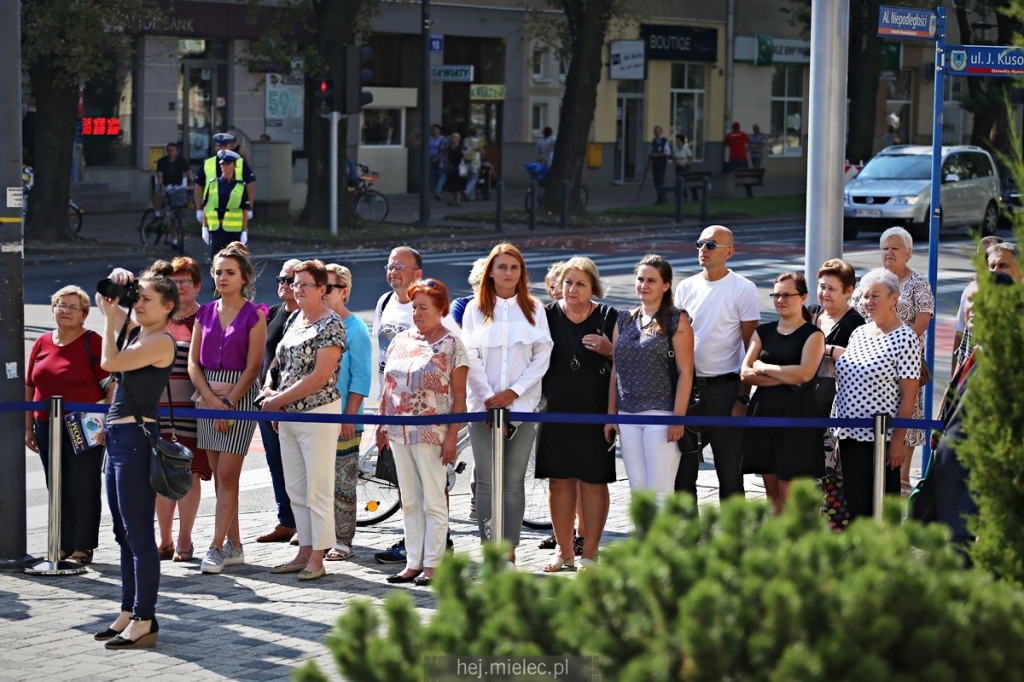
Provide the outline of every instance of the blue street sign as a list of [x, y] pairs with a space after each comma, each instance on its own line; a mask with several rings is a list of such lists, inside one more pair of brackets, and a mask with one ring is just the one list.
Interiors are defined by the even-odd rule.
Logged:
[[885, 37], [932, 40], [936, 40], [937, 16], [935, 11], [915, 9], [903, 7], [881, 6], [879, 10], [879, 15], [877, 35]]
[[429, 48], [431, 52], [443, 52], [444, 44], [444, 40], [443, 36], [431, 36], [429, 40]]
[[947, 69], [949, 74], [963, 76], [1012, 77], [1024, 75], [1024, 48], [1012, 46], [949, 45], [947, 49], [949, 55]]

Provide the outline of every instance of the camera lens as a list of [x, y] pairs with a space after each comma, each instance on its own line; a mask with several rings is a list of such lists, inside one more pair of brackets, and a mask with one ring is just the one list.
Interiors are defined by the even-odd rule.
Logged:
[[124, 299], [128, 288], [109, 279], [103, 279], [98, 282], [96, 287], [97, 293], [106, 298], [111, 299]]

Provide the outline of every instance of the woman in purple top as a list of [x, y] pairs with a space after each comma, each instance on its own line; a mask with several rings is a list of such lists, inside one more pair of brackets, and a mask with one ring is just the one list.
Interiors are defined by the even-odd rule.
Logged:
[[[258, 383], [266, 337], [265, 313], [246, 298], [253, 290], [253, 271], [246, 248], [239, 242], [233, 242], [216, 254], [211, 271], [220, 299], [201, 307], [196, 316], [189, 356], [189, 374], [196, 388], [195, 400], [197, 409], [252, 411], [259, 388]], [[198, 446], [207, 450], [210, 466], [214, 473], [217, 493], [214, 538], [200, 569], [205, 573], [221, 573], [224, 565], [244, 563], [238, 519], [238, 488], [241, 469], [255, 430], [255, 421], [237, 421], [226, 416], [222, 419], [198, 419]]]

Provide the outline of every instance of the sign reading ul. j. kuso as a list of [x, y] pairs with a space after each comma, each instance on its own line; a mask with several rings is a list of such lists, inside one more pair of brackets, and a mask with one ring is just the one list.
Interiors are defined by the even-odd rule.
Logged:
[[439, 82], [472, 82], [474, 75], [474, 65], [441, 65], [433, 67], [433, 80]]
[[952, 75], [1002, 77], [1014, 77], [1024, 75], [1024, 48], [1013, 46], [996, 46], [952, 45], [947, 47], [948, 55], [948, 73]]

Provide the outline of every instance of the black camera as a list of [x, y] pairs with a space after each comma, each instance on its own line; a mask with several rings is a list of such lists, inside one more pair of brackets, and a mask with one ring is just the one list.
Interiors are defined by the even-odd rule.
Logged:
[[98, 282], [96, 289], [99, 294], [104, 297], [110, 299], [119, 299], [120, 304], [125, 306], [130, 309], [137, 302], [139, 297], [137, 280], [133, 280], [123, 285], [116, 282], [110, 279], [103, 279]]

